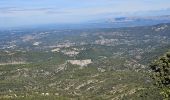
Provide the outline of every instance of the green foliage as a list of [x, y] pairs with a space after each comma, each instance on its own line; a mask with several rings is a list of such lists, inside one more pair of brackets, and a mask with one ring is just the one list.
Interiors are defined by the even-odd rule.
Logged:
[[160, 88], [162, 92], [161, 93], [164, 97], [166, 99], [170, 98], [170, 53], [167, 53], [166, 55], [162, 57], [158, 60], [156, 61], [150, 66], [154, 73], [153, 74], [153, 78], [155, 79], [156, 83], [156, 85]]

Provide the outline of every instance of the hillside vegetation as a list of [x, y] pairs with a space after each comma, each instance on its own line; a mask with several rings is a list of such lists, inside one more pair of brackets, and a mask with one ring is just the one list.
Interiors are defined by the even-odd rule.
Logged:
[[[76, 99], [83, 100], [159, 100], [164, 99], [160, 93], [160, 88], [154, 85], [155, 81], [151, 76], [152, 72], [149, 66], [152, 61], [162, 55], [170, 49], [170, 24], [158, 24], [160, 25], [125, 28], [120, 28], [114, 29], [110, 28], [100, 29], [91, 29], [69, 30], [12, 30], [0, 31], [0, 99], [5, 100], [71, 100], [69, 99], [78, 100]], [[169, 74], [169, 71], [163, 74], [167, 77], [161, 78], [158, 76], [156, 79], [166, 80]], [[162, 73], [162, 68], [157, 72]], [[157, 67], [152, 67], [153, 70], [158, 68]], [[10, 38], [6, 38], [7, 34]], [[160, 64], [154, 66], [162, 66]], [[162, 63], [165, 60], [161, 60]], [[164, 59], [169, 61], [167, 58]]]

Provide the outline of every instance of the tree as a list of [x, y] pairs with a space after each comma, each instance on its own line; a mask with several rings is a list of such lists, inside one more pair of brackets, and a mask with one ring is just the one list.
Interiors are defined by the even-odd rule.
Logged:
[[152, 68], [153, 74], [153, 78], [156, 82], [156, 85], [160, 88], [161, 92], [160, 92], [164, 97], [165, 100], [169, 100], [170, 98], [170, 52], [164, 55], [164, 56], [157, 60], [153, 62], [150, 66], [151, 70]]

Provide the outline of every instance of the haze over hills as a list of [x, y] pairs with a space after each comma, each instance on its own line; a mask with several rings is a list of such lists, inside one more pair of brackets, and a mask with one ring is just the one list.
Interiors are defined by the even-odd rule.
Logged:
[[91, 20], [86, 22], [78, 23], [72, 23], [68, 24], [64, 23], [56, 24], [52, 24], [36, 25], [32, 25], [12, 28], [4, 28], [7, 29], [19, 29], [21, 28], [30, 29], [28, 28], [33, 29], [43, 29], [41, 28], [46, 29], [85, 29], [102, 28], [113, 28], [128, 27], [143, 26], [147, 26], [154, 25], [162, 23], [169, 23], [170, 21], [170, 15], [164, 15], [160, 16], [152, 16], [136, 17], [121, 17], [105, 19], [95, 20]]

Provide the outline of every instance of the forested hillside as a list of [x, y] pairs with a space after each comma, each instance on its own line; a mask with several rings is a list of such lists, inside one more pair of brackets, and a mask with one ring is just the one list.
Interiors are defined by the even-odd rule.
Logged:
[[[170, 49], [170, 24], [159, 24], [159, 25], [135, 27], [123, 28], [112, 28], [94, 29], [62, 30], [43, 30], [45, 29], [33, 30], [28, 29], [22, 30], [6, 30], [0, 31], [0, 99], [5, 100], [65, 100], [76, 99], [85, 100], [89, 99], [100, 100], [125, 100], [129, 99], [136, 100], [160, 100], [164, 97], [160, 93], [160, 88], [153, 84], [157, 81], [151, 77], [154, 70], [155, 72], [163, 73], [161, 68], [158, 72], [157, 67], [149, 67], [152, 61], [153, 61], [162, 55]], [[164, 77], [165, 83], [161, 81], [166, 87], [169, 86], [169, 79]], [[169, 78], [169, 72], [165, 71], [164, 75]], [[162, 62], [169, 59], [167, 54], [167, 58], [160, 60]], [[158, 76], [157, 80], [160, 84], [158, 80], [163, 79]], [[160, 66], [159, 62], [156, 66]]]

